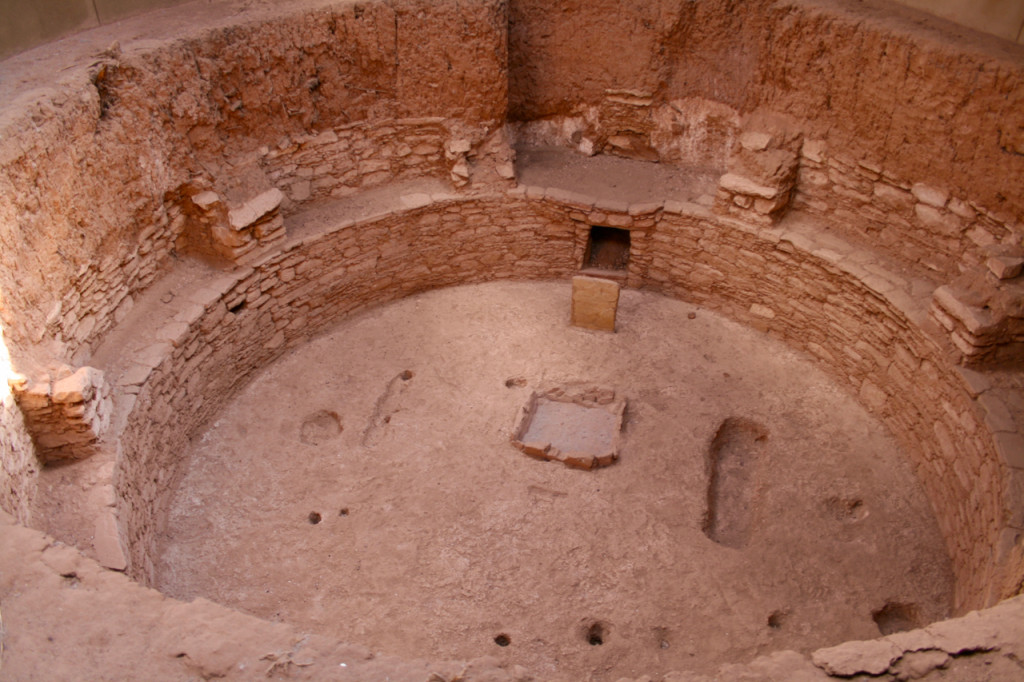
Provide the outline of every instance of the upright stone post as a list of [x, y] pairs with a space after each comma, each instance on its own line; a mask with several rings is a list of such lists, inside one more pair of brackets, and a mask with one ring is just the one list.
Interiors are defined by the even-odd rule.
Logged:
[[615, 331], [617, 308], [619, 298], [620, 286], [617, 282], [606, 279], [581, 275], [573, 277], [572, 300], [572, 324], [579, 327], [603, 331]]

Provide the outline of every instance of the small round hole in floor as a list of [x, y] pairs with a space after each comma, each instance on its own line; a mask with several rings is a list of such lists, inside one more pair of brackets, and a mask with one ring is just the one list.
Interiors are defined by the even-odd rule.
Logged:
[[318, 512], [314, 511], [309, 513], [308, 518], [309, 523], [313, 525], [319, 524], [322, 519], [322, 515]]
[[345, 517], [349, 515], [349, 508], [345, 507], [339, 511], [339, 516], [341, 517]]
[[507, 647], [511, 643], [511, 639], [507, 634], [501, 633], [494, 637], [494, 641], [498, 646], [503, 647]]
[[404, 370], [399, 376], [402, 381], [407, 381], [414, 377], [414, 373], [410, 370]]
[[318, 446], [336, 438], [342, 433], [343, 429], [339, 415], [335, 412], [326, 410], [320, 410], [308, 415], [301, 424], [299, 437], [301, 442], [307, 445]]
[[606, 635], [606, 630], [603, 624], [599, 622], [592, 624], [587, 630], [586, 635], [586, 639], [589, 645], [594, 646], [598, 646], [603, 645]]
[[664, 627], [656, 627], [653, 629], [654, 639], [660, 649], [664, 650], [670, 648], [669, 637], [669, 629]]

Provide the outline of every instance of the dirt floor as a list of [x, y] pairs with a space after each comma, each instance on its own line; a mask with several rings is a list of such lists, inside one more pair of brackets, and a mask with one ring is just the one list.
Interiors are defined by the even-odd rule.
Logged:
[[[264, 370], [195, 444], [165, 523], [157, 587], [183, 600], [201, 596], [270, 620], [277, 620], [402, 657], [467, 658], [486, 654], [527, 667], [542, 679], [609, 680], [676, 669], [706, 670], [782, 647], [803, 651], [930, 622], [948, 614], [952, 572], [929, 506], [905, 459], [879, 423], [804, 358], [778, 343], [700, 308], [648, 293], [623, 291], [616, 334], [569, 327], [569, 282], [487, 284], [432, 292], [361, 314]], [[516, 418], [534, 390], [581, 383], [610, 388], [627, 399], [619, 462], [588, 472], [530, 458], [509, 444]]]

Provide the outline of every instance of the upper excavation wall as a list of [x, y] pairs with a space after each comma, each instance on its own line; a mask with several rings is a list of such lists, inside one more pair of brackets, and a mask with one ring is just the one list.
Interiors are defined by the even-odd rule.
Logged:
[[[190, 0], [8, 0], [0, 11], [0, 58], [13, 54], [78, 30], [109, 24], [126, 17], [160, 8], [184, 4]], [[928, 12], [965, 26], [1013, 41], [1024, 43], [1024, 7], [1014, 0], [987, 0], [981, 3], [970, 0], [893, 0], [896, 2]]]
[[[56, 90], [42, 95], [8, 83], [10, 99], [24, 105], [3, 111], [0, 151], [0, 243], [3, 247], [2, 314], [9, 346], [22, 350], [50, 338], [63, 347], [45, 351], [68, 360], [92, 343], [130, 308], [133, 293], [147, 286], [185, 228], [183, 200], [206, 189], [215, 189], [240, 204], [271, 186], [268, 171], [286, 175], [305, 165], [300, 177], [311, 182], [310, 192], [327, 186], [322, 176], [341, 167], [354, 171], [351, 190], [401, 174], [405, 167], [424, 166], [446, 176], [438, 138], [431, 149], [389, 150], [372, 140], [357, 148], [336, 144], [328, 162], [310, 155], [281, 164], [281, 158], [302, 152], [319, 133], [379, 126], [382, 121], [402, 121], [405, 128], [435, 127], [461, 127], [458, 137], [479, 138], [501, 126], [505, 112], [503, 7], [499, 4], [406, 2], [339, 5], [292, 15], [280, 3], [275, 11], [251, 12], [242, 25], [231, 22], [231, 2], [213, 8], [226, 12], [212, 22], [228, 25], [190, 34], [152, 50], [150, 35], [91, 57], [92, 67], [71, 72]], [[46, 59], [31, 52], [7, 63], [12, 69]], [[429, 43], [422, 36], [453, 33], [459, 40]], [[46, 65], [52, 74], [62, 68], [59, 51]], [[367, 180], [369, 166], [384, 173]]]
[[[1018, 189], [1024, 170], [1024, 47], [966, 32], [955, 42], [916, 13], [887, 3], [807, 0], [734, 2], [719, 0], [680, 3], [674, 0], [617, 2], [567, 0], [555, 12], [538, 0], [513, 0], [510, 7], [510, 114], [513, 120], [584, 118], [583, 135], [593, 137], [597, 147], [617, 152], [615, 136], [640, 138], [633, 144], [664, 160], [703, 161], [722, 164], [740, 117], [766, 109], [791, 116], [807, 138], [823, 139], [853, 159], [880, 168], [905, 183], [922, 182], [951, 189], [958, 198], [975, 201], [1007, 223], [1024, 223], [1024, 199]], [[680, 151], [680, 138], [691, 140], [687, 148]]]
[[[511, 2], [316, 4], [297, 14], [285, 4], [250, 9], [238, 24], [233, 2], [197, 6], [192, 22], [171, 14], [161, 27], [136, 22], [98, 30], [97, 43], [120, 37], [124, 45], [75, 56], [77, 39], [50, 54], [24, 53], [5, 64], [39, 76], [62, 74], [63, 85], [40, 97], [39, 81], [8, 79], [0, 87], [10, 105], [2, 114], [0, 236], [6, 268], [0, 278], [6, 339], [23, 363], [35, 343], [57, 341], [42, 355], [80, 361], [150, 282], [174, 247], [211, 251], [194, 237], [192, 197], [212, 189], [234, 209], [274, 187], [284, 194], [280, 210], [399, 178], [487, 171], [484, 156], [508, 178], [504, 117], [517, 121], [523, 138], [726, 171], [741, 133], [763, 112], [782, 113], [804, 144], [798, 153], [808, 170], [794, 189], [804, 206], [863, 236], [906, 250], [906, 259], [953, 275], [980, 245], [1018, 242], [1024, 232], [1024, 200], [1018, 190], [1024, 164], [1024, 46], [959, 44], [889, 7], [839, 2], [674, 3], [563, 2], [557, 10], [531, 0]], [[920, 182], [937, 189], [946, 206], [918, 206], [908, 190]], [[875, 205], [889, 201], [906, 213], [896, 218]], [[65, 70], [74, 60], [92, 67]]]

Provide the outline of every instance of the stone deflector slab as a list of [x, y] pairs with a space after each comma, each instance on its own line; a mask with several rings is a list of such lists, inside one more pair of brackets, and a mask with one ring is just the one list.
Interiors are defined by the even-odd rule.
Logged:
[[571, 320], [574, 326], [603, 331], [615, 331], [616, 316], [620, 289], [619, 283], [607, 279], [585, 276], [573, 277]]

